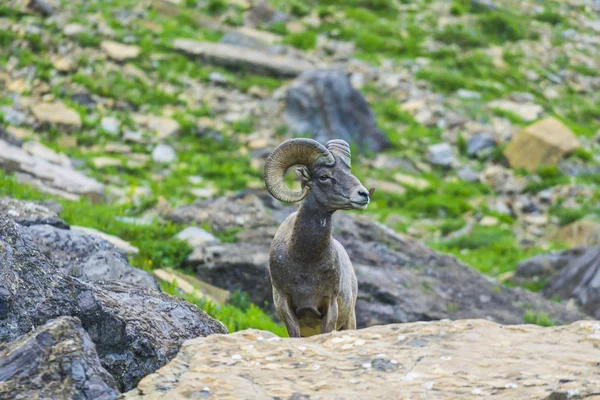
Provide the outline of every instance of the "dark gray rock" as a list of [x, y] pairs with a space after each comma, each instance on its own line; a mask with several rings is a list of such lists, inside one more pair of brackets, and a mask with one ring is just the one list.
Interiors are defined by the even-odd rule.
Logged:
[[467, 143], [467, 155], [472, 157], [477, 155], [481, 152], [485, 150], [490, 149], [496, 146], [496, 142], [494, 137], [491, 134], [483, 132], [485, 133], [479, 133], [470, 138]]
[[575, 259], [579, 257], [586, 252], [586, 248], [575, 248], [562, 251], [556, 251], [544, 254], [540, 254], [523, 261], [518, 265], [514, 277], [510, 280], [516, 284], [522, 284], [533, 281], [544, 281], [549, 279], [555, 274], [560, 271], [568, 265]]
[[285, 22], [289, 19], [288, 15], [271, 7], [265, 2], [255, 2], [247, 13], [245, 19], [245, 24], [252, 27], [267, 27], [273, 24]]
[[[7, 131], [1, 126], [0, 127], [0, 140], [3, 140], [10, 144], [14, 146], [21, 147], [21, 146], [23, 142]], [[6, 119], [6, 114], [4, 118]]]
[[386, 136], [377, 127], [373, 113], [366, 100], [360, 92], [354, 88], [345, 72], [340, 70], [314, 70], [305, 72], [296, 79], [290, 86], [287, 92], [285, 117], [288, 125], [294, 133], [302, 135], [310, 134], [315, 140], [324, 143], [332, 139], [342, 139], [361, 148], [376, 152], [388, 147], [390, 143]]
[[100, 237], [86, 234], [80, 231], [58, 229], [52, 226], [44, 225], [30, 226], [27, 231], [31, 236], [38, 248], [59, 270], [62, 274], [69, 275], [88, 281], [117, 281], [137, 285], [145, 286], [152, 289], [159, 290], [159, 286], [153, 276], [148, 272], [132, 267], [129, 263], [126, 256], [115, 246]]
[[480, 182], [480, 178], [478, 173], [471, 168], [467, 166], [458, 170], [457, 173], [458, 177], [463, 180], [472, 183], [476, 183]]
[[572, 258], [565, 267], [560, 270], [552, 279], [548, 286], [543, 290], [544, 295], [550, 298], [558, 297], [564, 299], [575, 299], [584, 311], [596, 319], [600, 319], [600, 246], [593, 246], [585, 249], [583, 253]]
[[[359, 327], [381, 324], [448, 319], [481, 318], [507, 324], [522, 324], [525, 311], [544, 312], [555, 322], [570, 322], [586, 318], [584, 314], [525, 290], [505, 287], [449, 256], [440, 254], [423, 245], [365, 217], [349, 213], [336, 213], [334, 217], [334, 235], [346, 248], [354, 265], [359, 283], [357, 314]], [[254, 304], [263, 305], [265, 300], [272, 305], [271, 289], [268, 271], [268, 250], [275, 230], [284, 218], [294, 211], [293, 207], [272, 206], [268, 194], [246, 193], [244, 195], [214, 200], [176, 209], [171, 214], [179, 222], [216, 224], [212, 227], [217, 231], [249, 227], [235, 235], [239, 243], [207, 247], [206, 252], [214, 251], [209, 261], [196, 263], [196, 270], [201, 279], [226, 289], [246, 291]], [[216, 217], [221, 214], [226, 215], [223, 219]]]
[[0, 198], [0, 215], [9, 217], [19, 224], [24, 226], [43, 225], [49, 225], [64, 229], [69, 229], [69, 226], [62, 220], [58, 217], [57, 213], [43, 205], [25, 201], [16, 200], [8, 197]]
[[185, 340], [216, 333], [227, 333], [224, 326], [193, 305], [183, 300], [144, 287], [110, 282], [89, 283], [63, 274], [41, 254], [26, 229], [8, 218], [0, 217], [0, 342], [12, 341], [29, 332], [33, 327], [40, 326], [52, 319], [62, 316], [74, 316], [79, 318], [95, 345], [103, 367], [114, 377], [120, 390], [128, 390], [134, 387], [141, 378], [157, 370], [175, 356], [180, 346]]
[[51, 321], [18, 339], [6, 344], [0, 344], [0, 398], [13, 400], [40, 399], [105, 400], [117, 399], [119, 393], [113, 378], [101, 365], [94, 345], [89, 336], [83, 329], [79, 320], [72, 317], [61, 317]]

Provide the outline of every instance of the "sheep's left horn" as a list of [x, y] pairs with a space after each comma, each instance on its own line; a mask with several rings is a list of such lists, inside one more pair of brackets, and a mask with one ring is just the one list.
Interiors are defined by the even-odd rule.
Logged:
[[297, 202], [302, 200], [308, 193], [309, 188], [306, 186], [300, 191], [294, 191], [287, 187], [284, 181], [284, 175], [289, 168], [296, 165], [314, 166], [318, 161], [328, 165], [335, 165], [335, 159], [326, 147], [314, 140], [302, 138], [288, 140], [279, 145], [267, 159], [264, 168], [264, 178], [267, 189], [273, 197], [281, 201], [288, 202]]

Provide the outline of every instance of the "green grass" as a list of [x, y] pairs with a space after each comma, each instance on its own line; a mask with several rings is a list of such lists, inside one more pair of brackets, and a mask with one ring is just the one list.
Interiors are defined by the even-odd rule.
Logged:
[[528, 324], [532, 324], [537, 325], [544, 327], [549, 327], [557, 325], [554, 321], [552, 321], [548, 315], [542, 312], [537, 313], [532, 311], [527, 311], [523, 316], [523, 321]]

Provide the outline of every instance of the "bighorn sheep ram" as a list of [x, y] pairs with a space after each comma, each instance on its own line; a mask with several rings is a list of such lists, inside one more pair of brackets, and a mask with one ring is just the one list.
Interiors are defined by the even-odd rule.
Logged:
[[[372, 194], [351, 174], [350, 147], [344, 140], [331, 140], [324, 146], [312, 139], [298, 138], [285, 141], [275, 149], [266, 161], [264, 178], [267, 189], [276, 199], [286, 202], [302, 202], [298, 210], [287, 218], [278, 229], [271, 244], [269, 265], [276, 311], [284, 323], [290, 337], [304, 337], [335, 330], [356, 329], [355, 308], [358, 288], [357, 281], [349, 256], [343, 246], [332, 237], [332, 214], [338, 210], [364, 210], [368, 205]], [[284, 181], [285, 172], [296, 164], [296, 174], [301, 182], [301, 191], [294, 191], [287, 187]]]

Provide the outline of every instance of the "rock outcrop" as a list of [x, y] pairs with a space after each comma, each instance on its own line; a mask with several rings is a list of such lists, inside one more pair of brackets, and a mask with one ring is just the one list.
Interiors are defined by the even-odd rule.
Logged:
[[350, 143], [371, 151], [377, 152], [389, 146], [389, 141], [383, 132], [377, 128], [373, 112], [362, 94], [353, 87], [347, 75], [342, 70], [316, 70], [305, 72], [290, 85], [287, 92], [285, 117], [289, 127], [294, 132], [301, 135], [309, 134], [316, 140], [324, 143], [332, 139], [342, 139]]
[[61, 317], [49, 322], [17, 340], [6, 344], [0, 344], [0, 398], [15, 400], [38, 398], [51, 399], [110, 400], [118, 398], [118, 391], [114, 379], [101, 365], [93, 343], [77, 318], [69, 317]]
[[135, 386], [140, 379], [159, 368], [175, 356], [181, 344], [186, 340], [200, 336], [226, 332], [225, 327], [195, 306], [180, 299], [144, 287], [112, 282], [89, 283], [63, 274], [41, 254], [25, 228], [4, 217], [0, 217], [0, 342], [12, 341], [53, 319], [62, 316], [73, 316], [80, 319], [83, 327], [94, 342], [103, 367], [114, 377], [120, 390], [126, 390]]
[[85, 281], [115, 281], [144, 286], [158, 291], [158, 284], [150, 273], [133, 267], [129, 264], [126, 255], [113, 245], [99, 237], [75, 230], [58, 229], [48, 225], [36, 225], [27, 229], [27, 233], [32, 237], [39, 250], [57, 267], [62, 274], [74, 276]]
[[600, 382], [597, 378], [598, 360], [600, 356], [600, 322], [580, 322], [567, 326], [544, 328], [531, 325], [505, 326], [482, 320], [464, 320], [380, 326], [356, 331], [339, 332], [300, 339], [281, 339], [267, 332], [248, 330], [229, 335], [194, 339], [185, 343], [175, 359], [156, 373], [142, 380], [137, 389], [122, 395], [126, 400], [215, 398], [222, 399], [418, 399], [424, 398], [461, 400], [479, 398], [540, 399], [596, 398], [600, 390]]
[[43, 158], [34, 156], [21, 148], [0, 140], [0, 169], [15, 173], [15, 177], [19, 182], [26, 183], [46, 193], [57, 195], [70, 200], [77, 200], [82, 196], [86, 197], [92, 200], [98, 200], [102, 198], [104, 194], [104, 186], [97, 181], [72, 168], [50, 162]]
[[259, 74], [271, 75], [278, 77], [294, 77], [313, 68], [313, 65], [307, 61], [279, 55], [271, 54], [246, 47], [238, 46], [222, 43], [199, 42], [188, 39], [176, 39], [173, 44], [173, 48], [186, 54], [193, 57], [197, 57], [206, 62], [221, 66], [239, 70], [244, 70]]
[[[352, 215], [348, 213], [336, 213], [334, 217], [334, 235], [346, 248], [354, 265], [359, 283], [357, 310], [358, 326], [363, 327], [372, 325], [444, 319], [480, 318], [508, 324], [523, 323], [523, 316], [529, 310], [545, 313], [558, 323], [570, 322], [586, 318], [584, 314], [548, 300], [537, 294], [516, 288], [507, 288], [458, 261], [453, 257], [437, 253], [419, 242], [401, 235], [386, 226], [371, 221], [368, 217]], [[272, 302], [268, 264], [268, 250], [276, 227], [295, 209], [274, 203], [265, 192], [257, 191], [183, 206], [172, 211], [170, 218], [180, 223], [212, 225], [214, 231], [240, 230], [236, 235], [237, 242], [197, 248], [194, 254], [204, 255], [189, 261], [196, 269], [199, 278], [211, 284], [230, 290], [242, 290], [248, 292], [253, 303], [261, 305]]]

